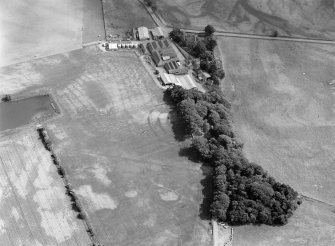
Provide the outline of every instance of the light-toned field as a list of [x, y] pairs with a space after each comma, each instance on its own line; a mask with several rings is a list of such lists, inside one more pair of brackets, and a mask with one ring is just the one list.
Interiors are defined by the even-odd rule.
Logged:
[[82, 20], [83, 16], [82, 9], [82, 0], [62, 0], [58, 1], [48, 0], [12, 0], [10, 1], [1, 1], [0, 6], [0, 50], [0, 66], [11, 64], [31, 59], [35, 56], [40, 57], [70, 50], [80, 48], [82, 44]]
[[76, 49], [81, 48], [83, 43], [85, 43], [99, 40], [98, 34], [104, 39], [104, 28], [101, 4], [101, 0], [59, 0], [55, 1], [51, 0], [13, 0], [9, 1], [0, 1], [0, 67], [3, 66], [33, 59], [38, 57], [42, 57]]
[[36, 130], [32, 128], [25, 128], [17, 131], [15, 134], [0, 135], [0, 241], [3, 246], [19, 245], [44, 246], [48, 245], [77, 246], [91, 245], [89, 239], [82, 221], [76, 218], [76, 214], [71, 209], [70, 201], [65, 192], [64, 184], [59, 176], [56, 169], [51, 160], [50, 153], [46, 151], [38, 138]]
[[105, 27], [107, 35], [112, 34], [112, 35], [119, 34], [125, 34], [125, 32], [132, 28], [140, 27], [141, 26], [145, 26], [149, 28], [156, 26], [154, 22], [149, 14], [141, 3], [137, 0], [103, 0], [104, 15], [105, 21]]
[[[334, 46], [316, 45], [278, 41], [265, 41], [234, 38], [221, 38], [221, 44], [227, 76], [225, 80], [225, 90], [233, 103], [234, 124], [238, 133], [245, 145], [244, 150], [249, 160], [260, 164], [272, 175], [280, 181], [289, 184], [301, 194], [335, 205], [334, 180], [335, 167], [333, 164], [335, 160], [335, 114], [334, 110], [335, 96], [334, 86], [335, 72], [335, 50]], [[334, 205], [331, 210], [318, 203], [305, 201], [306, 204], [299, 208], [297, 214], [289, 225], [282, 228], [272, 227], [249, 227], [238, 229], [242, 234], [237, 233], [241, 239], [237, 245], [266, 245], [271, 239], [279, 245], [295, 245], [294, 237], [302, 241], [297, 245], [332, 245], [335, 241], [335, 223], [328, 224], [327, 217], [333, 218]], [[249, 230], [249, 235], [264, 235], [264, 237], [255, 237], [254, 244], [247, 244], [249, 238], [243, 236], [244, 232]], [[277, 242], [273, 235], [280, 235], [281, 239]]]
[[286, 0], [282, 1], [274, 0], [198, 0], [191, 1], [187, 0], [173, 0], [169, 1], [159, 0], [159, 8], [158, 12], [163, 16], [165, 20], [174, 25], [185, 27], [198, 28], [202, 28], [209, 24], [213, 25], [219, 30], [231, 32], [270, 35], [275, 30], [279, 31], [279, 35], [327, 39], [335, 39], [335, 11], [334, 0]]
[[[103, 245], [211, 245], [211, 236], [208, 231], [208, 221], [200, 219], [200, 206], [203, 200], [201, 181], [205, 178], [199, 164], [194, 163], [179, 155], [179, 150], [184, 143], [175, 140], [169, 118], [170, 109], [163, 100], [163, 91], [158, 88], [145, 69], [135, 53], [125, 51], [101, 53], [98, 48], [92, 46], [81, 50], [29, 62], [19, 66], [3, 68], [0, 72], [7, 91], [26, 91], [47, 88], [51, 91], [62, 110], [64, 116], [50, 121], [46, 127], [54, 144], [54, 148], [67, 172], [70, 181], [79, 197], [100, 240]], [[37, 79], [29, 85], [30, 81], [21, 79], [22, 74], [27, 74]]]

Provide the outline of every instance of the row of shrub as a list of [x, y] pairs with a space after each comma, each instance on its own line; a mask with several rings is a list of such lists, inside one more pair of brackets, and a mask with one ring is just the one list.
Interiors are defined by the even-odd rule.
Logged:
[[46, 131], [43, 127], [39, 127], [41, 128], [37, 128], [37, 131], [40, 139], [45, 149], [50, 152], [51, 157], [54, 165], [57, 167], [57, 171], [58, 173], [64, 181], [65, 183], [66, 194], [70, 198], [71, 204], [72, 209], [76, 212], [77, 212], [77, 218], [85, 221], [86, 226], [86, 230], [92, 240], [93, 244], [92, 246], [98, 246], [100, 245], [96, 239], [95, 234], [92, 227], [88, 221], [87, 219], [88, 219], [84, 211], [83, 210], [78, 198], [73, 189], [73, 188], [69, 182], [68, 182], [64, 168], [61, 166], [59, 160], [52, 149], [52, 144], [50, 139]]
[[12, 100], [10, 95], [5, 95], [2, 99], [1, 97], [1, 101], [6, 102], [8, 102]]
[[247, 160], [242, 153], [243, 144], [236, 140], [235, 134], [232, 129], [231, 122], [230, 104], [225, 98], [220, 90], [214, 88], [210, 91], [203, 93], [196, 89], [186, 90], [179, 86], [174, 86], [165, 92], [174, 103], [182, 119], [186, 126], [187, 133], [193, 136], [192, 146], [199, 154], [204, 162], [210, 163], [214, 169], [213, 180], [214, 184], [213, 199], [210, 210], [212, 217], [219, 221], [227, 222], [231, 224], [244, 224], [249, 223], [258, 224], [279, 225], [286, 224], [288, 219], [293, 213], [297, 206], [300, 202], [297, 198], [297, 192], [287, 185], [279, 183], [258, 165]]

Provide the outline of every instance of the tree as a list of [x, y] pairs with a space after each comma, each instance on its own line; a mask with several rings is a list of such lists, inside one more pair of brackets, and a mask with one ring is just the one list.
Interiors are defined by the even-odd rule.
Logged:
[[220, 221], [226, 221], [226, 216], [227, 210], [229, 206], [230, 202], [229, 196], [228, 196], [224, 193], [220, 193], [215, 195], [214, 196], [214, 200], [210, 208], [211, 213], [213, 217]]
[[177, 43], [182, 43], [180, 42], [184, 41], [184, 33], [178, 28], [174, 28], [169, 34], [170, 38]]
[[[210, 207], [211, 216], [220, 221], [225, 221], [231, 224], [243, 224], [250, 223], [267, 224], [271, 225], [274, 224], [281, 225], [286, 224], [288, 219], [300, 203], [296, 192], [289, 186], [278, 182], [264, 171], [262, 167], [254, 163], [248, 161], [243, 154], [242, 149], [243, 145], [236, 140], [231, 124], [230, 104], [225, 98], [222, 92], [219, 88], [213, 89], [205, 93], [195, 90], [186, 90], [179, 86], [175, 86], [171, 89], [166, 90], [166, 94], [170, 96], [176, 105], [182, 119], [186, 126], [186, 130], [193, 134], [201, 133], [192, 139], [192, 146], [200, 155], [204, 161], [208, 162], [214, 167], [213, 178], [213, 201]], [[212, 69], [217, 68], [213, 66]]]
[[214, 49], [217, 45], [217, 41], [213, 39], [211, 39], [207, 42], [206, 47], [208, 50], [213, 51]]
[[194, 50], [195, 56], [198, 57], [202, 55], [205, 55], [206, 51], [206, 46], [204, 42], [200, 41], [195, 45]]
[[206, 35], [210, 36], [211, 35], [216, 31], [214, 27], [212, 25], [208, 25], [205, 27], [205, 31]]

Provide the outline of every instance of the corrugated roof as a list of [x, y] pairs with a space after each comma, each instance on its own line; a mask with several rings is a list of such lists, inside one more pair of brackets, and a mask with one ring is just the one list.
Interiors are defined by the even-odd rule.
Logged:
[[138, 30], [139, 38], [142, 39], [148, 39], [149, 37], [149, 33], [148, 28], [144, 27], [139, 27]]

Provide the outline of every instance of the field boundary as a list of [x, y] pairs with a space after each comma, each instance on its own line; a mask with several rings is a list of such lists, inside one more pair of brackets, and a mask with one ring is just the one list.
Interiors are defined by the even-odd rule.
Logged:
[[[335, 40], [321, 39], [315, 39], [311, 38], [282, 36], [272, 37], [264, 35], [252, 34], [232, 32], [229, 32], [221, 30], [217, 30], [215, 33], [216, 36], [234, 37], [239, 38], [257, 39], [268, 40], [286, 41], [297, 42], [313, 43], [318, 44], [334, 44], [335, 46]], [[156, 11], [155, 13], [151, 12], [147, 6], [140, 0], [137, 1], [140, 1], [144, 5], [148, 12], [151, 16], [155, 23], [159, 26], [167, 28], [173, 28], [177, 26], [175, 26], [169, 23]], [[180, 29], [182, 31], [192, 33], [203, 33], [204, 31], [203, 29], [197, 28], [188, 28], [181, 26]]]
[[93, 228], [91, 224], [88, 220], [87, 214], [84, 210], [82, 205], [78, 197], [73, 190], [72, 186], [69, 181], [66, 174], [65, 170], [60, 163], [59, 159], [56, 155], [52, 148], [52, 144], [46, 130], [42, 127], [36, 129], [38, 133], [40, 139], [44, 147], [50, 154], [52, 160], [57, 169], [57, 171], [65, 186], [66, 191], [66, 195], [70, 198], [72, 209], [73, 210], [78, 213], [77, 218], [83, 221], [84, 226], [93, 246], [101, 246], [101, 245], [96, 236]]
[[105, 41], [107, 37], [106, 28], [105, 18], [104, 9], [104, 5], [103, 1], [105, 0], [100, 0], [101, 4], [102, 18], [103, 22], [104, 34], [105, 37], [104, 38]]

